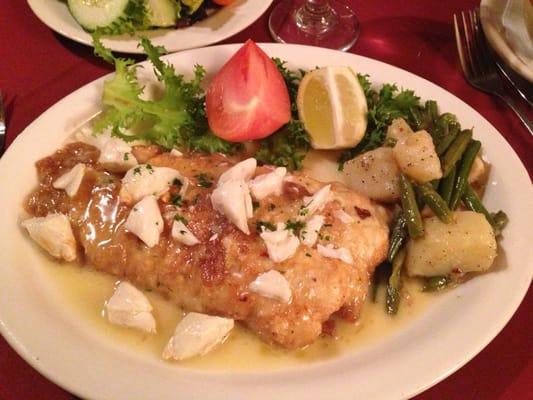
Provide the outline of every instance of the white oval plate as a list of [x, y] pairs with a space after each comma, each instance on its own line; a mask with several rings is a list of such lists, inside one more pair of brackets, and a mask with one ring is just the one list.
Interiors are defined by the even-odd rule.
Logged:
[[496, 52], [512, 69], [533, 84], [533, 70], [517, 56], [512, 48], [509, 44], [505, 34], [505, 29], [502, 25], [502, 18], [507, 2], [503, 0], [481, 0], [480, 9], [480, 18], [483, 30], [488, 41], [491, 46]]
[[[162, 29], [139, 32], [144, 36], [149, 37], [155, 45], [164, 46], [168, 52], [172, 52], [205, 46], [221, 41], [239, 32], [249, 26], [261, 16], [274, 0], [235, 0], [231, 5], [222, 8], [213, 15], [189, 27], [178, 29]], [[58, 0], [28, 0], [29, 7], [43, 23], [56, 32], [79, 43], [92, 46], [92, 38], [90, 34], [84, 31], [71, 15], [65, 2]], [[111, 38], [103, 38], [104, 45], [114, 51], [128, 53], [144, 53], [137, 47], [139, 39], [125, 35]]]
[[[286, 398], [297, 399], [330, 399], [334, 392], [336, 399], [396, 399], [409, 397], [437, 383], [469, 361], [497, 335], [514, 313], [529, 287], [533, 271], [533, 255], [529, 241], [532, 219], [533, 190], [525, 169], [515, 153], [494, 127], [472, 108], [445, 90], [404, 70], [367, 58], [325, 49], [294, 45], [262, 44], [262, 48], [270, 55], [290, 61], [289, 67], [313, 68], [318, 64], [353, 66], [358, 71], [369, 74], [374, 83], [396, 82], [403, 87], [412, 89], [424, 99], [436, 99], [442, 110], [456, 114], [463, 126], [475, 126], [475, 137], [482, 141], [486, 157], [493, 165], [490, 183], [487, 188], [486, 203], [490, 210], [505, 209], [511, 220], [504, 233], [502, 256], [495, 271], [478, 277], [436, 298], [423, 314], [402, 329], [371, 346], [303, 367], [267, 373], [233, 373], [193, 371], [137, 353], [131, 348], [121, 348], [74, 314], [40, 268], [38, 251], [22, 232], [17, 222], [23, 200], [36, 184], [34, 162], [59, 148], [69, 133], [80, 123], [98, 111], [104, 78], [99, 79], [74, 92], [49, 109], [19, 135], [0, 161], [0, 186], [2, 193], [0, 244], [1, 263], [0, 268], [0, 331], [21, 356], [51, 380], [84, 398], [107, 399], [199, 399], [216, 398], [237, 400]], [[183, 73], [188, 73], [194, 64], [199, 63], [213, 73], [236, 51], [239, 45], [225, 45], [173, 54], [167, 57]]]

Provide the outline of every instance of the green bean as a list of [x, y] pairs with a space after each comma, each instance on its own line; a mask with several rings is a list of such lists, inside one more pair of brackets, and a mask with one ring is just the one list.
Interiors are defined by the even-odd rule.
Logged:
[[507, 214], [501, 210], [496, 213], [492, 214], [485, 208], [477, 194], [468, 183], [463, 194], [462, 199], [463, 202], [467, 208], [473, 211], [484, 214], [487, 220], [493, 228], [495, 236], [499, 236], [505, 227], [509, 220]]
[[401, 287], [401, 270], [404, 263], [405, 257], [405, 250], [401, 249], [395, 256], [392, 264], [392, 268], [387, 287], [386, 306], [387, 313], [390, 315], [393, 315], [397, 313], [399, 307], [401, 295], [400, 291]]
[[455, 210], [459, 204], [461, 198], [465, 188], [468, 182], [468, 177], [475, 159], [481, 147], [481, 143], [476, 140], [472, 140], [468, 145], [464, 153], [461, 161], [459, 166], [457, 170], [457, 176], [455, 182], [454, 188], [450, 202], [450, 209]]
[[392, 262], [397, 252], [401, 248], [407, 237], [406, 220], [404, 213], [399, 213], [396, 219], [391, 232], [390, 239], [390, 244], [388, 253], [387, 258], [389, 262]]
[[441, 143], [444, 140], [448, 137], [452, 128], [456, 135], [460, 128], [455, 116], [449, 113], [444, 113], [436, 119], [434, 129], [430, 132], [435, 146], [438, 147]]
[[450, 223], [453, 219], [453, 215], [447, 204], [437, 192], [435, 191], [430, 183], [418, 184], [418, 188], [422, 194], [422, 197], [424, 201], [433, 211], [438, 218], [442, 221], [446, 223]]
[[416, 108], [412, 107], [409, 112], [410, 114], [410, 121], [415, 130], [417, 130], [421, 129], [423, 124], [422, 121], [422, 115], [420, 109]]
[[484, 214], [488, 222], [494, 227], [496, 226], [496, 222], [492, 216], [483, 205], [480, 199], [477, 194], [472, 188], [469, 184], [467, 184], [462, 197], [463, 202], [467, 208], [473, 211]]
[[425, 109], [427, 116], [430, 121], [435, 121], [439, 118], [438, 111], [438, 107], [436, 101], [432, 100], [428, 100], [425, 104]]
[[425, 283], [423, 287], [423, 291], [426, 292], [438, 291], [442, 290], [447, 287], [447, 286], [451, 281], [451, 279], [447, 276], [436, 276], [434, 277], [430, 277], [425, 279]]
[[441, 179], [439, 187], [439, 193], [444, 201], [445, 201], [448, 206], [452, 195], [456, 174], [456, 166], [454, 166], [450, 172], [445, 178]]
[[457, 136], [446, 151], [443, 156], [441, 160], [443, 173], [443, 177], [445, 177], [449, 174], [451, 170], [461, 158], [469, 143], [472, 138], [472, 130], [462, 130]]
[[445, 152], [458, 135], [460, 131], [460, 126], [456, 123], [451, 123], [445, 127], [447, 131], [436, 147], [436, 151], [439, 156], [445, 153]]
[[455, 115], [451, 113], [444, 113], [440, 115], [438, 121], [439, 121], [439, 125], [444, 126], [448, 126], [452, 124], [458, 124], [457, 119]]
[[406, 220], [407, 227], [410, 237], [414, 239], [422, 237], [424, 234], [424, 229], [414, 190], [412, 185], [408, 178], [401, 173], [400, 177], [401, 199], [402, 207]]

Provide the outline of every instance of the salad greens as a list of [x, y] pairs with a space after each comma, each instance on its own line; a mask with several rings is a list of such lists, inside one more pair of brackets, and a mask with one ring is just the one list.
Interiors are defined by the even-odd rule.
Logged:
[[412, 126], [412, 111], [421, 109], [419, 99], [412, 90], [399, 90], [395, 84], [384, 84], [378, 91], [372, 88], [368, 75], [364, 75], [358, 74], [358, 79], [363, 89], [367, 102], [368, 107], [367, 122], [367, 128], [364, 136], [360, 143], [356, 146], [343, 152], [339, 159], [339, 168], [341, 171], [345, 162], [364, 152], [372, 150], [383, 145], [385, 140], [387, 128], [394, 119], [399, 118], [403, 118]]
[[106, 27], [96, 29], [102, 34], [109, 35], [118, 35], [126, 33], [132, 34], [137, 30], [144, 30], [149, 28], [150, 24], [147, 11], [144, 0], [130, 0], [123, 14]]
[[[115, 57], [100, 41], [100, 33], [96, 31], [93, 35], [95, 54], [115, 66], [116, 72], [113, 78], [105, 82], [102, 100], [104, 107], [103, 113], [94, 126], [96, 134], [109, 127], [112, 134], [127, 141], [142, 140], [170, 149], [174, 147], [209, 153], [218, 152], [230, 154], [242, 148], [241, 144], [231, 143], [217, 137], [209, 129], [205, 111], [205, 93], [201, 85], [205, 72], [202, 66], [195, 65], [194, 78], [188, 81], [181, 75], [177, 74], [172, 66], [160, 60], [165, 51], [163, 47], [153, 46], [148, 39], [141, 39], [141, 45], [153, 66], [157, 79], [164, 85], [164, 94], [159, 100], [145, 100], [141, 98], [143, 90], [136, 76], [137, 67], [132, 60]], [[255, 156], [260, 163], [286, 166], [289, 170], [300, 169], [304, 158], [310, 147], [310, 140], [299, 119], [296, 104], [296, 98], [299, 82], [305, 71], [295, 72], [288, 70], [280, 59], [275, 61], [287, 84], [290, 94], [292, 118], [286, 125], [269, 137], [258, 141], [259, 148]]]
[[303, 124], [299, 119], [296, 100], [299, 84], [305, 72], [304, 70], [292, 71], [285, 66], [286, 62], [282, 61], [278, 58], [272, 58], [284, 79], [288, 89], [291, 106], [291, 121], [272, 135], [259, 141], [259, 149], [255, 155], [256, 159], [262, 163], [288, 167], [289, 170], [296, 170], [301, 168], [303, 160], [310, 147], [310, 140], [309, 136], [304, 129]]
[[98, 35], [94, 35], [95, 54], [115, 65], [116, 72], [113, 78], [105, 82], [102, 100], [104, 107], [102, 115], [96, 122], [94, 128], [96, 133], [102, 132], [105, 128], [111, 128], [112, 135], [119, 137], [127, 141], [142, 140], [170, 149], [174, 147], [185, 148], [192, 151], [231, 153], [242, 145], [227, 142], [213, 135], [209, 130], [205, 113], [204, 101], [205, 95], [201, 85], [205, 72], [202, 66], [196, 65], [193, 80], [187, 80], [181, 75], [177, 74], [172, 66], [163, 62], [161, 58], [165, 51], [163, 47], [153, 46], [149, 40], [142, 39], [141, 44], [153, 66], [157, 78], [164, 86], [164, 95], [159, 100], [145, 100], [141, 98], [143, 90], [136, 76], [137, 66], [133, 65], [134, 61], [115, 57], [111, 52], [102, 45]]
[[155, 27], [166, 27], [180, 25], [189, 25], [194, 22], [203, 18], [207, 15], [206, 9], [215, 7], [210, 1], [204, 0], [128, 0], [120, 14], [117, 15], [112, 22], [105, 26], [99, 25], [100, 27], [95, 29], [89, 26], [84, 22], [86, 17], [78, 10], [77, 1], [69, 0], [69, 8], [74, 17], [86, 30], [95, 31], [104, 35], [118, 35], [127, 33], [132, 34], [137, 31], [146, 30]]

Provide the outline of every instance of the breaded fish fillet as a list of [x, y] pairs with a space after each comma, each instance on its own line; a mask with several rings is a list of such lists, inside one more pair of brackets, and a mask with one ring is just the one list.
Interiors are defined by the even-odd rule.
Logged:
[[[311, 343], [322, 333], [323, 325], [336, 313], [357, 318], [368, 289], [370, 277], [375, 267], [385, 258], [388, 246], [388, 228], [377, 207], [368, 199], [339, 184], [331, 184], [331, 198], [319, 213], [326, 218], [317, 243], [349, 249], [354, 261], [353, 265], [321, 255], [316, 247], [311, 248], [301, 244], [293, 256], [279, 264], [272, 261], [256, 228], [257, 223], [277, 223], [295, 219], [304, 199], [325, 185], [302, 174], [294, 174], [284, 181], [282, 194], [269, 196], [254, 204], [253, 218], [249, 219], [250, 235], [243, 233], [212, 207], [210, 197], [218, 177], [234, 163], [223, 155], [196, 155], [176, 157], [152, 147], [137, 147], [134, 152], [139, 161], [176, 169], [192, 183], [177, 206], [171, 202], [179, 188], [173, 188], [158, 201], [165, 225], [158, 244], [150, 248], [123, 227], [132, 206], [123, 203], [119, 197], [122, 175], [110, 173], [97, 163], [99, 151], [90, 145], [73, 143], [37, 163], [40, 186], [28, 198], [25, 208], [31, 215], [44, 216], [51, 212], [63, 213], [69, 217], [78, 245], [78, 258], [82, 263], [131, 282], [140, 288], [157, 291], [186, 310], [228, 317], [242, 322], [266, 341], [290, 348], [297, 348]], [[273, 269], [281, 272], [290, 285], [292, 298], [288, 304], [250, 291], [249, 285], [259, 274]], [[63, 191], [52, 188], [52, 182], [78, 163], [85, 163], [88, 167], [77, 195], [71, 198]], [[201, 243], [187, 247], [172, 238], [171, 227], [176, 211], [187, 221], [187, 226]], [[257, 167], [256, 175], [270, 171], [267, 167]], [[339, 209], [350, 216], [339, 220]]]

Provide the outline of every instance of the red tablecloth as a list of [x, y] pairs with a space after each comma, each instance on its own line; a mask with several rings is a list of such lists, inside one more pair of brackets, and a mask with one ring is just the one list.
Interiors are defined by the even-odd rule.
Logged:
[[[346, 0], [356, 11], [361, 21], [361, 37], [351, 52], [377, 59], [408, 70], [445, 88], [475, 108], [501, 132], [521, 158], [531, 175], [533, 171], [533, 141], [514, 115], [501, 102], [468, 86], [461, 73], [457, 58], [451, 22], [453, 13], [475, 7], [480, 3], [474, 0], [380, 0], [364, 1]], [[24, 0], [3, 0], [0, 9], [0, 88], [5, 96], [9, 144], [32, 121], [58, 100], [85, 84], [109, 72], [110, 67], [94, 57], [90, 48], [77, 44], [54, 33], [40, 22], [31, 12]], [[531, 290], [514, 317], [498, 336], [477, 356], [463, 368], [416, 398], [420, 400], [439, 399], [479, 399], [486, 400], [533, 399], [533, 350], [532, 319], [533, 295]], [[43, 377], [17, 355], [0, 336], [0, 400], [43, 398], [41, 399], [73, 399], [71, 395]], [[249, 28], [229, 39], [225, 43], [243, 42], [250, 37], [258, 42], [270, 42], [267, 25], [267, 13]]]

